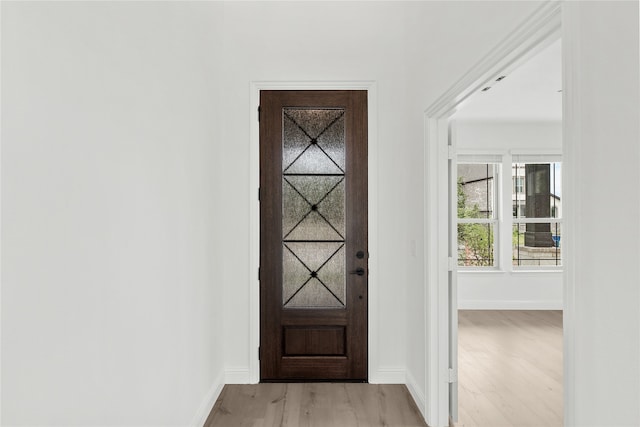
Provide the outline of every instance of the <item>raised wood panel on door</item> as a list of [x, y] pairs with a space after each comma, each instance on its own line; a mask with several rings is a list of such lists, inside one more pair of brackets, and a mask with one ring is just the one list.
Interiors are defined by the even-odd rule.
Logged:
[[[367, 91], [261, 91], [260, 120], [260, 206], [261, 364], [261, 381], [302, 380], [367, 380], [367, 243]], [[283, 198], [286, 191], [296, 191], [300, 197], [301, 221], [308, 217], [320, 218], [318, 225], [335, 229], [337, 240], [320, 240], [300, 241], [293, 238], [295, 226], [289, 232], [283, 229]], [[313, 151], [335, 166], [335, 173], [293, 173], [298, 157], [288, 157], [283, 163], [283, 137], [298, 131], [301, 157]], [[326, 262], [347, 272], [343, 279], [330, 278], [343, 287], [334, 287], [325, 284], [328, 276], [326, 263], [314, 268], [309, 267], [297, 250], [314, 251], [308, 242], [320, 245], [335, 245], [336, 249]], [[283, 291], [283, 256], [298, 260], [310, 277], [300, 279], [301, 286], [294, 292], [296, 285]], [[317, 286], [317, 294], [328, 291], [333, 296], [325, 295], [335, 307], [301, 308], [306, 304], [295, 302], [310, 289], [305, 287]], [[337, 183], [318, 201], [312, 200], [296, 182], [326, 182]], [[325, 132], [343, 136], [344, 156], [340, 161], [324, 140]], [[327, 219], [328, 199], [343, 200], [344, 211], [337, 216], [339, 225]], [[317, 116], [328, 123], [297, 123]], [[345, 193], [342, 199], [332, 190], [339, 187]], [[361, 268], [363, 275], [349, 274]]]

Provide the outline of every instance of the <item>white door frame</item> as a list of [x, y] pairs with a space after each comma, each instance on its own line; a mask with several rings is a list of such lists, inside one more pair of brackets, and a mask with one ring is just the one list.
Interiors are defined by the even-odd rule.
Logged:
[[260, 257], [260, 209], [258, 199], [258, 189], [260, 184], [259, 137], [258, 109], [261, 90], [366, 90], [368, 94], [368, 216], [369, 271], [368, 282], [368, 379], [370, 383], [382, 382], [378, 367], [378, 303], [378, 203], [377, 199], [378, 181], [377, 108], [377, 83], [372, 81], [254, 81], [250, 85], [250, 139], [249, 216], [250, 220], [249, 229], [249, 258], [251, 270], [256, 272], [251, 283], [249, 295], [249, 382], [258, 384], [260, 377], [260, 367], [258, 353], [260, 338], [260, 300], [259, 283], [257, 274]]
[[499, 75], [514, 68], [559, 36], [561, 25], [561, 2], [554, 1], [543, 4], [521, 25], [510, 34], [429, 107], [424, 112], [424, 157], [424, 166], [427, 182], [425, 188], [425, 217], [424, 238], [426, 250], [425, 275], [425, 306], [427, 310], [426, 347], [426, 377], [427, 403], [424, 416], [428, 424], [434, 427], [444, 427], [449, 425], [449, 309], [448, 252], [449, 248], [448, 179], [448, 119], [470, 95], [476, 92]]

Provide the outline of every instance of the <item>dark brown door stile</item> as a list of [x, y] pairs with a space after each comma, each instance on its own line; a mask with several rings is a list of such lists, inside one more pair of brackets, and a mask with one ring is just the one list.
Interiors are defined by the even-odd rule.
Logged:
[[367, 91], [261, 91], [260, 100], [260, 347], [260, 376], [262, 381], [320, 380], [367, 381], [367, 284], [368, 270], [367, 205]]

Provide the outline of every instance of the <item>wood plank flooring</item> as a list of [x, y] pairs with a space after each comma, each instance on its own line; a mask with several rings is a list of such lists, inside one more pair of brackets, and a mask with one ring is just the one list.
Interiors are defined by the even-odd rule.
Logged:
[[[459, 315], [459, 419], [455, 427], [559, 427], [563, 425], [562, 374], [562, 311], [514, 311], [460, 310]], [[282, 383], [250, 385], [226, 385], [204, 427], [371, 427], [378, 426], [399, 427], [426, 426], [405, 386], [343, 383]]]
[[559, 427], [563, 425], [562, 374], [562, 311], [512, 311], [460, 310], [459, 318], [459, 419], [455, 427]]
[[204, 427], [384, 427], [427, 427], [422, 418], [405, 385], [382, 385], [347, 383], [267, 383], [254, 385], [227, 385], [226, 384]]

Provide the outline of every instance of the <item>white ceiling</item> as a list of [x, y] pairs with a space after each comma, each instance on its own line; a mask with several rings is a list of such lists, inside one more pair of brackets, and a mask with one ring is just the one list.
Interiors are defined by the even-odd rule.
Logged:
[[468, 98], [454, 115], [454, 119], [467, 120], [518, 120], [535, 121], [562, 120], [562, 115], [561, 70], [561, 41], [557, 40], [515, 69], [502, 75], [506, 76], [503, 80], [490, 82], [488, 91], [479, 91]]

